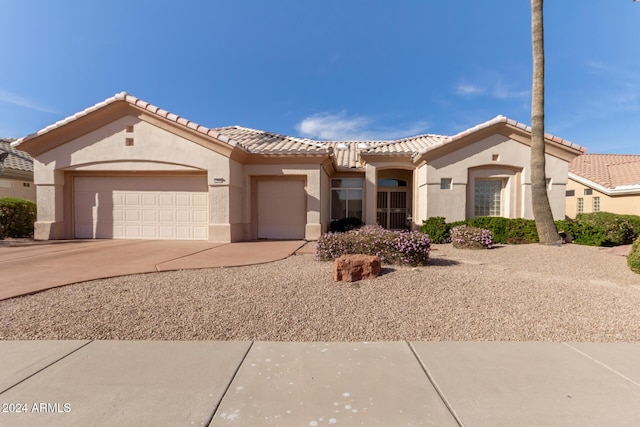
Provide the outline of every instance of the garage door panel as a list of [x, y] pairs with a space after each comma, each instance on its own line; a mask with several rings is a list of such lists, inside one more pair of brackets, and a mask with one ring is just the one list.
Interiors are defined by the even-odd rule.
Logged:
[[128, 192], [124, 194], [125, 199], [124, 203], [128, 206], [137, 206], [141, 204], [141, 194], [137, 193], [130, 193]]
[[158, 218], [157, 217], [157, 211], [153, 210], [143, 210], [142, 215], [143, 213], [142, 220], [145, 222], [156, 222]]
[[205, 176], [201, 177], [76, 177], [74, 181], [74, 198], [75, 232], [76, 238], [166, 239], [208, 239], [208, 187]]
[[173, 194], [159, 194], [158, 197], [158, 205], [161, 206], [174, 206], [174, 199]]
[[178, 206], [186, 206], [188, 207], [192, 205], [192, 197], [188, 194], [176, 194], [176, 198], [175, 203]]
[[158, 233], [159, 239], [174, 239], [175, 237], [175, 231], [173, 226], [166, 226], [160, 225], [158, 228]]
[[208, 221], [208, 213], [203, 211], [193, 211], [193, 221], [199, 223], [207, 223]]
[[142, 205], [145, 206], [157, 206], [158, 202], [158, 199], [157, 194], [151, 193], [142, 193]]
[[174, 213], [176, 212], [169, 210], [165, 209], [161, 209], [158, 211], [159, 217], [159, 222], [173, 222], [175, 221], [174, 217], [175, 217]]
[[182, 210], [178, 210], [175, 212], [176, 216], [176, 222], [181, 223], [186, 223], [191, 222], [191, 213], [190, 211]]
[[157, 239], [158, 237], [158, 230], [156, 226], [142, 226], [142, 234], [143, 238], [148, 239]]
[[306, 194], [303, 180], [261, 180], [257, 182], [258, 238], [275, 239], [303, 239], [305, 235], [306, 213]]
[[192, 205], [195, 206], [200, 207], [204, 207], [208, 206], [208, 195], [206, 194], [196, 194], [192, 196], [193, 198]]

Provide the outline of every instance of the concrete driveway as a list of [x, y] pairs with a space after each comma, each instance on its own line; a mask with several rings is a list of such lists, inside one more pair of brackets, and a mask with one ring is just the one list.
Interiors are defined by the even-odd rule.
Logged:
[[134, 274], [173, 270], [237, 266], [264, 263], [286, 258], [304, 245], [305, 241], [266, 241], [219, 244], [200, 241], [124, 240], [75, 240], [62, 242], [58, 241], [13, 247], [6, 246], [0, 247], [0, 300], [32, 293], [59, 286], [95, 279]]

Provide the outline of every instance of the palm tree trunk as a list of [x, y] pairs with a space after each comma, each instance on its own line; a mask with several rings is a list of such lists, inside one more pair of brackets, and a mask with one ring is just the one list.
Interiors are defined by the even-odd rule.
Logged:
[[532, 209], [541, 245], [556, 245], [561, 243], [553, 218], [547, 192], [545, 166], [544, 113], [544, 40], [543, 17], [543, 0], [531, 0], [532, 20], [533, 77], [532, 82], [532, 102], [531, 121], [532, 125], [531, 140], [531, 176], [532, 198]]

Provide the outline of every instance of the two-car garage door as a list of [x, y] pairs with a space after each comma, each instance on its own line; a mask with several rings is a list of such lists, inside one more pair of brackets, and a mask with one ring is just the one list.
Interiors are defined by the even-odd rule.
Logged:
[[208, 236], [208, 184], [205, 176], [147, 176], [141, 177], [119, 176], [104, 177], [90, 176], [79, 176], [74, 178], [74, 229], [76, 238], [156, 239], [206, 240]]

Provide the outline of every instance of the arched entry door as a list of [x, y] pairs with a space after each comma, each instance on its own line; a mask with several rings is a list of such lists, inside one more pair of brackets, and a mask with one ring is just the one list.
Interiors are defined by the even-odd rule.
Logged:
[[408, 219], [409, 215], [408, 208], [408, 192], [407, 181], [398, 179], [378, 179], [377, 204], [377, 223], [387, 229], [406, 229], [408, 225]]

